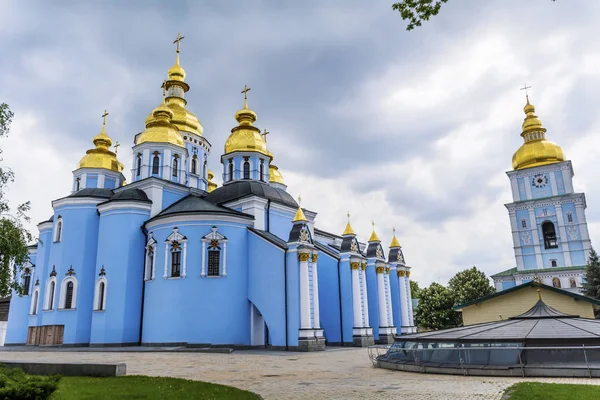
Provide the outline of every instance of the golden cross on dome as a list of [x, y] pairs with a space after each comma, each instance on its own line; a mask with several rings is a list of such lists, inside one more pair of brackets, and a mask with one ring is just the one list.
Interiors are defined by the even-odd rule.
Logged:
[[393, 233], [395, 237], [396, 230], [394, 225], [393, 229]]
[[106, 124], [106, 117], [110, 114], [105, 110], [102, 116], [103, 118], [103, 126], [107, 125]]
[[115, 155], [119, 154], [118, 153], [118, 148], [120, 145], [121, 144], [117, 141], [114, 146], [115, 150]]
[[267, 141], [267, 135], [271, 133], [269, 132], [265, 129], [264, 129], [263, 133], [260, 135], [262, 135], [265, 142]]
[[244, 88], [241, 93], [245, 94], [244, 95], [244, 108], [247, 108], [247, 92], [251, 90], [251, 88], [247, 87], [247, 85], [246, 84]]
[[528, 94], [527, 89], [529, 89], [532, 87], [530, 86], [529, 86], [525, 83], [523, 88], [520, 88], [520, 90], [525, 90], [526, 96], [527, 100], [528, 98]]
[[302, 199], [300, 195], [299, 194], [297, 200], [298, 198], [298, 204], [300, 207], [302, 200]]
[[347, 213], [348, 222], [350, 222], [350, 213], [348, 210]]
[[178, 33], [177, 39], [172, 43], [177, 45], [176, 50], [177, 53], [180, 53], [180, 43], [184, 38], [185, 37], [180, 35], [182, 34]]

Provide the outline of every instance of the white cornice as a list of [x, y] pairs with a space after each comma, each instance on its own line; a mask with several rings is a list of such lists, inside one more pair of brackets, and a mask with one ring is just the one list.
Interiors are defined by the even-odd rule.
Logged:
[[98, 206], [98, 212], [103, 213], [110, 211], [120, 209], [133, 209], [137, 210], [150, 211], [152, 207], [152, 203], [135, 201], [115, 201], [109, 202]]
[[518, 210], [528, 209], [534, 207], [545, 207], [570, 203], [583, 203], [584, 207], [587, 207], [584, 193], [573, 193], [571, 194], [559, 195], [546, 198], [538, 199], [533, 199], [524, 201], [505, 204], [505, 206], [509, 212], [513, 211]]
[[548, 172], [552, 172], [566, 170], [572, 170], [572, 164], [570, 160], [567, 161], [550, 164], [534, 167], [517, 170], [506, 171], [506, 174], [510, 177], [527, 177], [532, 176], [541, 172], [541, 171]]
[[85, 197], [67, 197], [61, 199], [55, 200], [51, 203], [54, 209], [61, 208], [61, 207], [74, 205], [75, 206], [96, 205], [109, 199], [105, 198]]
[[145, 227], [149, 230], [161, 225], [176, 225], [185, 222], [205, 222], [210, 221], [227, 222], [238, 223], [248, 227], [252, 227], [254, 223], [253, 219], [250, 219], [246, 217], [241, 217], [225, 214], [194, 214], [192, 215], [174, 215], [161, 217], [147, 223]]

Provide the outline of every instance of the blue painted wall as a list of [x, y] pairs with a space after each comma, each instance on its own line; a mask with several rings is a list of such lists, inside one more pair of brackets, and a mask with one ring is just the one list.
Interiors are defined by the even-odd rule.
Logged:
[[[27, 335], [29, 315], [34, 291], [35, 289], [35, 281], [37, 277], [38, 268], [36, 262], [37, 251], [29, 253], [30, 264], [36, 265], [36, 269], [32, 269], [29, 292], [19, 296], [16, 291], [13, 291], [11, 298], [8, 318], [7, 331], [5, 339], [5, 344], [25, 344], [27, 340]], [[40, 306], [37, 310], [41, 310]]]
[[162, 208], [165, 209], [177, 201], [181, 199], [187, 195], [189, 193], [182, 191], [176, 191], [165, 188], [163, 189]]
[[338, 279], [338, 260], [323, 252], [319, 252], [318, 264], [319, 302], [320, 322], [321, 326], [324, 330], [324, 335], [328, 343], [341, 343], [340, 309], [340, 305]]
[[379, 340], [379, 321], [378, 298], [377, 278], [376, 274], [375, 265], [373, 260], [368, 260], [367, 263], [366, 273], [367, 279], [368, 308], [369, 316], [369, 325], [373, 328], [373, 332], [375, 340]]
[[298, 254], [294, 251], [298, 247], [293, 247], [288, 250], [287, 258], [288, 272], [287, 276], [288, 304], [288, 338], [289, 346], [297, 346], [300, 326], [300, 301], [299, 278], [299, 267]]
[[343, 335], [344, 343], [349, 343], [350, 345], [353, 341], [353, 309], [351, 268], [349, 259], [342, 259], [340, 262], [340, 287], [342, 303], [342, 313]]
[[390, 273], [390, 280], [392, 304], [392, 308], [393, 322], [397, 329], [397, 334], [401, 334], [401, 328], [402, 324], [401, 319], [401, 308], [399, 286], [399, 280], [397, 275], [397, 271], [395, 268], [391, 268]]
[[504, 281], [506, 282], [502, 282], [502, 290], [505, 290], [516, 286], [516, 282], [514, 281]]

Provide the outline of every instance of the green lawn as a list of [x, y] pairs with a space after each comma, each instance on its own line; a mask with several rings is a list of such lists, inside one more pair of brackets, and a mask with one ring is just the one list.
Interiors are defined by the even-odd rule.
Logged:
[[523, 382], [512, 386], [506, 391], [509, 400], [595, 400], [600, 399], [600, 386], [593, 385], [561, 384], [554, 384], [527, 382]]
[[98, 378], [88, 377], [64, 377], [59, 381], [58, 390], [51, 395], [50, 400], [83, 400], [142, 399], [173, 399], [183, 400], [200, 399], [213, 400], [230, 399], [251, 400], [261, 399], [258, 395], [231, 387], [203, 382], [171, 378], [136, 376], [125, 376], [121, 377]]

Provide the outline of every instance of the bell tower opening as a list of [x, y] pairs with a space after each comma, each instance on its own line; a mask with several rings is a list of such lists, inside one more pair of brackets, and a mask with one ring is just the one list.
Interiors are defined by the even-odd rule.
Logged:
[[545, 221], [542, 225], [542, 231], [544, 239], [544, 245], [545, 249], [550, 249], [558, 247], [556, 235], [555, 227], [553, 223], [549, 221]]

